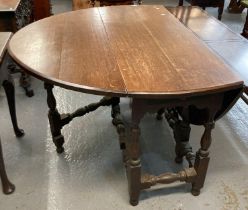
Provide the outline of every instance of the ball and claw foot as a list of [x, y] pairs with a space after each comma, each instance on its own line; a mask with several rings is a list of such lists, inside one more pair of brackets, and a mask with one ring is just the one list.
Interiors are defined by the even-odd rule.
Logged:
[[192, 189], [191, 192], [191, 194], [195, 196], [199, 196], [200, 194], [200, 190], [196, 189]]
[[15, 190], [15, 185], [13, 185], [13, 184], [9, 182], [7, 187], [6, 185], [3, 189], [3, 193], [7, 195], [10, 194], [12, 194]]
[[20, 137], [24, 136], [25, 133], [23, 129], [19, 129], [15, 131], [15, 133], [16, 137]]
[[138, 200], [130, 200], [130, 204], [133, 206], [137, 206], [139, 202]]

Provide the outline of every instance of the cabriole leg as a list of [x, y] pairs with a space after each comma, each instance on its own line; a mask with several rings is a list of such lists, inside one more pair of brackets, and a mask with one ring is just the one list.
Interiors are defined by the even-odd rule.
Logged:
[[0, 141], [0, 176], [2, 184], [3, 189], [3, 193], [6, 194], [10, 194], [14, 192], [15, 188], [15, 187], [9, 180], [7, 176], [7, 174], [5, 168], [3, 157], [1, 141], [1, 138]]
[[10, 76], [9, 80], [5, 80], [3, 83], [3, 85], [6, 95], [8, 103], [9, 109], [10, 114], [14, 131], [16, 136], [18, 137], [22, 137], [24, 135], [24, 131], [18, 127], [17, 119], [16, 115], [15, 98], [15, 90], [13, 81], [11, 77]]

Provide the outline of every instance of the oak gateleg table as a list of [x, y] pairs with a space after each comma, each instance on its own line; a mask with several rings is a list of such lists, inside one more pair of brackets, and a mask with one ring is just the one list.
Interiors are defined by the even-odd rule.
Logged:
[[[209, 149], [211, 142], [211, 132], [216, 121], [224, 115], [234, 104], [239, 98], [243, 90], [243, 81], [233, 73], [232, 69], [190, 30], [186, 27], [163, 6], [118, 6], [114, 7], [93, 8], [61, 14], [34, 23], [20, 30], [14, 35], [9, 44], [9, 52], [16, 62], [22, 66], [28, 73], [44, 81], [47, 92], [48, 114], [53, 140], [59, 153], [63, 152], [64, 137], [61, 132], [62, 127], [70, 122], [73, 118], [81, 116], [102, 106], [112, 105], [113, 122], [120, 136], [120, 146], [123, 151], [127, 172], [130, 198], [131, 205], [138, 205], [140, 191], [159, 183], [165, 184], [177, 181], [184, 181], [192, 184], [192, 195], [199, 195], [200, 190], [203, 186], [209, 162]], [[139, 138], [140, 132], [139, 124], [146, 112], [155, 113], [162, 108], [166, 108], [168, 120], [174, 130], [177, 148], [177, 162], [180, 162], [185, 155], [189, 163], [189, 167], [177, 173], [166, 173], [159, 176], [149, 175], [141, 175], [140, 148]], [[56, 108], [56, 100], [52, 90], [55, 85], [67, 89], [104, 96], [100, 102], [82, 108], [71, 114], [60, 114]], [[126, 136], [126, 128], [122, 120], [119, 107], [120, 97], [128, 97], [132, 99], [131, 110], [130, 136]], [[190, 124], [203, 125], [205, 129], [200, 141], [200, 148], [195, 156], [188, 143], [190, 130]]]

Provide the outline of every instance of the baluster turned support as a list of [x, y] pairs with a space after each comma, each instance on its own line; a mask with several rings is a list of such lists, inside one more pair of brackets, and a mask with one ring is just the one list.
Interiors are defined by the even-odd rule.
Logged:
[[56, 147], [56, 151], [61, 154], [64, 150], [63, 146], [64, 142], [64, 138], [62, 134], [61, 133], [62, 126], [61, 123], [61, 116], [58, 111], [56, 107], [56, 100], [53, 94], [53, 92], [52, 90], [54, 86], [48, 83], [45, 83], [44, 86], [47, 91], [47, 102], [49, 109], [48, 116], [50, 124], [50, 127], [52, 135], [53, 141]]
[[201, 139], [201, 146], [197, 153], [196, 152], [196, 157], [194, 167], [197, 173], [197, 176], [195, 180], [192, 185], [192, 188], [191, 193], [196, 196], [200, 194], [200, 190], [204, 185], [206, 175], [210, 158], [209, 157], [209, 152], [208, 150], [211, 144], [212, 139], [211, 134], [211, 132], [214, 127], [214, 122], [209, 122], [204, 125], [205, 129], [203, 135]]

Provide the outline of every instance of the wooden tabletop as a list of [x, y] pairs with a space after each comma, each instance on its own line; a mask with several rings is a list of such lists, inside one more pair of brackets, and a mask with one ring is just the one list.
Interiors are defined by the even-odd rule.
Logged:
[[9, 43], [9, 51], [13, 58], [34, 76], [66, 88], [94, 94], [140, 97], [169, 97], [188, 94], [192, 95], [209, 92], [215, 92], [240, 87], [243, 83], [240, 78], [233, 73], [229, 66], [211, 51], [198, 37], [182, 24], [166, 9], [162, 6], [117, 6], [111, 7], [93, 8], [66, 13], [48, 18], [29, 25], [15, 34]]
[[18, 6], [20, 2], [20, 0], [0, 0], [0, 12], [3, 11], [15, 11]]

